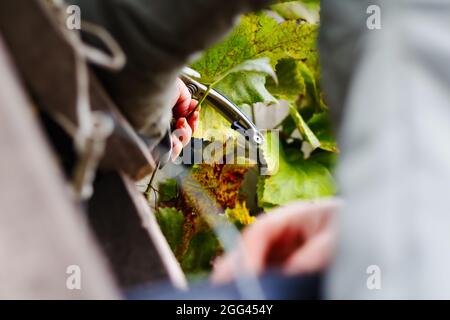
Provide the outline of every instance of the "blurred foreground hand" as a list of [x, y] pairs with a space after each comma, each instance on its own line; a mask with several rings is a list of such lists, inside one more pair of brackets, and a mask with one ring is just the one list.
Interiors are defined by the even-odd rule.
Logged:
[[215, 264], [212, 280], [216, 285], [232, 281], [236, 275], [240, 275], [244, 272], [250, 272], [260, 275], [269, 269], [278, 269], [287, 275], [295, 275], [320, 271], [327, 267], [333, 258], [335, 239], [335, 214], [341, 203], [338, 199], [329, 199], [312, 203], [308, 202], [298, 202], [275, 210], [263, 216], [243, 232], [242, 241], [239, 248], [232, 253], [218, 259]]

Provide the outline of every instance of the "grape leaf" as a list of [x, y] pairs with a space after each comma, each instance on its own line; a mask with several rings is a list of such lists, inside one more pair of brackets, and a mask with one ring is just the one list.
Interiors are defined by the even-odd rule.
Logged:
[[[318, 69], [318, 61], [315, 41], [317, 34], [317, 26], [309, 24], [299, 24], [295, 21], [287, 21], [279, 24], [272, 18], [263, 13], [258, 14], [250, 14], [243, 17], [240, 23], [230, 36], [219, 44], [206, 51], [200, 60], [191, 66], [202, 75], [201, 82], [210, 85], [214, 84], [217, 89], [227, 96], [238, 106], [246, 104], [253, 105], [258, 102], [273, 103], [277, 101], [266, 88], [266, 78], [269, 74], [269, 81], [276, 84], [276, 78], [272, 68], [282, 59], [289, 58], [301, 60], [314, 70]], [[214, 137], [213, 131], [219, 135], [215, 138], [223, 140], [233, 136], [231, 132], [229, 123], [210, 107], [206, 105], [202, 110], [200, 128], [194, 137], [210, 140]]]
[[177, 181], [174, 179], [168, 179], [158, 184], [158, 190], [160, 195], [158, 200], [162, 202], [166, 202], [175, 199], [178, 195], [178, 188]]
[[276, 99], [268, 92], [265, 86], [267, 76], [275, 83], [278, 83], [277, 75], [273, 69], [268, 58], [260, 58], [253, 60], [248, 60], [237, 66], [227, 71], [225, 75], [216, 81], [215, 86], [219, 91], [232, 101], [239, 106], [247, 104], [252, 105], [259, 102], [270, 103], [275, 103]]
[[[288, 136], [292, 135], [294, 130], [298, 129], [303, 139], [311, 145], [312, 151], [318, 148], [332, 152], [337, 152], [337, 147], [332, 132], [329, 116], [327, 109], [320, 96], [320, 92], [315, 78], [310, 69], [302, 62], [289, 58], [280, 60], [276, 67], [277, 77], [279, 81], [279, 86], [269, 79], [267, 87], [270, 92], [277, 98], [288, 102], [290, 111], [291, 118], [283, 121], [283, 129]], [[310, 119], [305, 122], [305, 118]]]
[[204, 164], [204, 165], [195, 166], [191, 171], [192, 177], [201, 185], [205, 192], [209, 192], [221, 207], [225, 208], [236, 207], [239, 190], [245, 175], [252, 166], [242, 165], [226, 165], [220, 164], [208, 165]]
[[235, 207], [233, 208], [227, 208], [225, 212], [225, 213], [227, 217], [231, 222], [236, 224], [240, 227], [248, 225], [254, 222], [256, 218], [250, 215], [250, 213], [247, 207], [245, 202], [237, 202]]
[[215, 110], [212, 106], [205, 102], [202, 107], [200, 114], [201, 122], [200, 120], [198, 128], [192, 137], [209, 141], [213, 141], [218, 140], [224, 142], [231, 138], [235, 138], [239, 135], [235, 130], [231, 129], [231, 123], [229, 122]]
[[279, 169], [279, 152], [280, 144], [279, 135], [275, 135], [275, 131], [268, 131], [264, 133], [264, 142], [260, 148], [261, 148], [263, 158], [263, 162], [266, 168], [266, 173], [269, 175], [275, 174]]
[[277, 99], [284, 100], [294, 103], [300, 95], [306, 95], [306, 90], [305, 81], [297, 60], [290, 58], [286, 58], [279, 61], [276, 66], [276, 72], [278, 83], [274, 82], [272, 79], [268, 78], [266, 87]]
[[263, 13], [258, 14], [250, 14], [243, 17], [240, 23], [226, 40], [206, 51], [200, 60], [194, 63], [191, 67], [202, 75], [202, 81], [207, 84], [212, 84], [225, 77], [230, 71], [247, 61], [262, 58], [269, 58], [273, 68], [281, 58], [290, 57], [305, 61], [316, 69], [318, 60], [316, 47], [315, 43], [317, 34], [317, 26], [309, 24], [299, 24], [295, 21], [287, 21], [279, 24], [272, 18]]
[[260, 102], [267, 104], [276, 103], [277, 99], [265, 88], [266, 78], [266, 74], [255, 72], [239, 72], [231, 74], [217, 84], [216, 88], [228, 98], [239, 106], [247, 104], [250, 105]]
[[185, 222], [185, 218], [182, 212], [179, 211], [175, 208], [160, 208], [156, 213], [156, 217], [161, 229], [171, 248], [173, 252], [177, 255], [183, 245], [183, 239], [184, 233], [183, 226]]
[[279, 170], [275, 175], [267, 177], [262, 177], [258, 187], [258, 196], [259, 206], [265, 209], [280, 205], [283, 205], [296, 200], [308, 200], [331, 196], [335, 194], [336, 188], [333, 178], [328, 169], [320, 163], [310, 160], [304, 160], [299, 150], [295, 149], [286, 149], [280, 148], [279, 157]]
[[311, 119], [308, 122], [309, 127], [315, 134], [320, 142], [320, 148], [327, 151], [332, 152], [339, 152], [336, 141], [333, 133], [331, 121], [330, 116], [328, 112], [318, 113], [313, 115]]
[[213, 258], [217, 255], [220, 246], [219, 242], [213, 232], [207, 230], [196, 233], [192, 238], [190, 242], [187, 250], [181, 261], [181, 265], [184, 271], [188, 273], [194, 273], [203, 272], [206, 270], [210, 270], [212, 266], [212, 262]]
[[312, 147], [312, 151], [320, 147], [321, 147], [321, 143], [314, 133], [309, 127], [300, 114], [294, 106], [290, 105], [290, 113], [298, 130], [300, 133], [304, 138], [311, 146]]
[[221, 79], [215, 82], [218, 82], [223, 79], [227, 76], [233, 73], [246, 72], [244, 71], [260, 73], [270, 76], [277, 84], [277, 76], [270, 63], [270, 59], [266, 58], [260, 58], [253, 60], [248, 60], [237, 66], [229, 70]]
[[304, 80], [306, 88], [306, 99], [303, 100], [300, 107], [309, 107], [314, 110], [311, 112], [321, 112], [329, 110], [326, 105], [325, 105], [321, 96], [320, 91], [317, 84], [318, 75], [316, 74], [319, 70], [313, 70], [309, 68], [306, 64], [300, 63], [298, 66]]

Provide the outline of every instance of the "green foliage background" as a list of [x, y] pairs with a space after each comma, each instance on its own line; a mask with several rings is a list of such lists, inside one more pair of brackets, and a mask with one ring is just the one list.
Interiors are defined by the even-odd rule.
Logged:
[[[214, 164], [195, 165], [190, 172], [197, 180], [217, 201], [224, 210], [224, 216], [240, 228], [254, 221], [255, 215], [296, 200], [311, 200], [336, 194], [336, 187], [331, 173], [338, 149], [331, 130], [328, 111], [319, 83], [320, 69], [316, 45], [319, 25], [319, 0], [303, 0], [299, 1], [277, 1], [265, 11], [246, 15], [230, 35], [220, 43], [210, 49], [191, 67], [202, 75], [200, 81], [218, 90], [239, 106], [253, 118], [260, 112], [269, 113], [276, 105], [284, 104], [288, 112], [276, 127], [280, 131], [279, 154], [264, 153], [267, 161], [276, 161], [277, 172], [271, 176], [257, 176], [251, 184], [246, 181], [246, 175], [253, 170], [253, 165], [243, 166]], [[210, 269], [213, 258], [221, 252], [221, 245], [208, 226], [186, 199], [175, 180], [171, 179], [160, 184], [157, 217], [164, 234], [185, 271], [196, 274], [206, 272]], [[201, 125], [195, 137], [207, 141], [233, 139], [237, 134], [230, 128], [230, 124], [211, 107], [204, 103], [201, 114]], [[251, 197], [256, 198], [256, 208], [250, 208]], [[270, 141], [271, 137], [267, 135], [266, 140]]]

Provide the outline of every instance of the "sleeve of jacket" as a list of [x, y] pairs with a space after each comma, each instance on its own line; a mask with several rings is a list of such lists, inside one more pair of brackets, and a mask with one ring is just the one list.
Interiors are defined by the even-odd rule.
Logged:
[[123, 71], [114, 74], [106, 71], [99, 71], [99, 76], [112, 97], [140, 134], [152, 139], [160, 140], [166, 132], [171, 116], [171, 103], [174, 99], [175, 81], [182, 67], [187, 64], [194, 54], [203, 50], [225, 35], [233, 25], [239, 13], [262, 8], [268, 0], [201, 0], [69, 0], [70, 3], [80, 6], [83, 20], [93, 22], [106, 28], [119, 43], [127, 56], [127, 64]]
[[[339, 119], [341, 152], [338, 173], [341, 194], [346, 199], [346, 205], [339, 214], [339, 237], [335, 262], [329, 272], [327, 281], [328, 299], [450, 299], [450, 279], [448, 275], [450, 268], [450, 204], [448, 195], [450, 188], [450, 154], [448, 144], [450, 133], [450, 65], [447, 60], [450, 55], [450, 2], [446, 0], [323, 0], [321, 46], [325, 88], [330, 106]], [[377, 5], [381, 14], [380, 29], [368, 29], [368, 7]]]

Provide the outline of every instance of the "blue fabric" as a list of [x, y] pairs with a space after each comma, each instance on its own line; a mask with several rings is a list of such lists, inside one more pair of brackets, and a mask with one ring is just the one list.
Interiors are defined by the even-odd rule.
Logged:
[[[127, 298], [131, 300], [240, 300], [244, 299], [240, 293], [235, 283], [223, 286], [214, 286], [207, 282], [202, 282], [192, 286], [190, 290], [185, 292], [174, 289], [170, 284], [165, 283], [158, 285], [145, 286], [134, 290], [128, 293]], [[321, 298], [321, 275], [315, 274], [298, 277], [288, 277], [282, 276], [276, 273], [270, 273], [260, 278], [260, 283], [266, 300], [315, 300]]]

